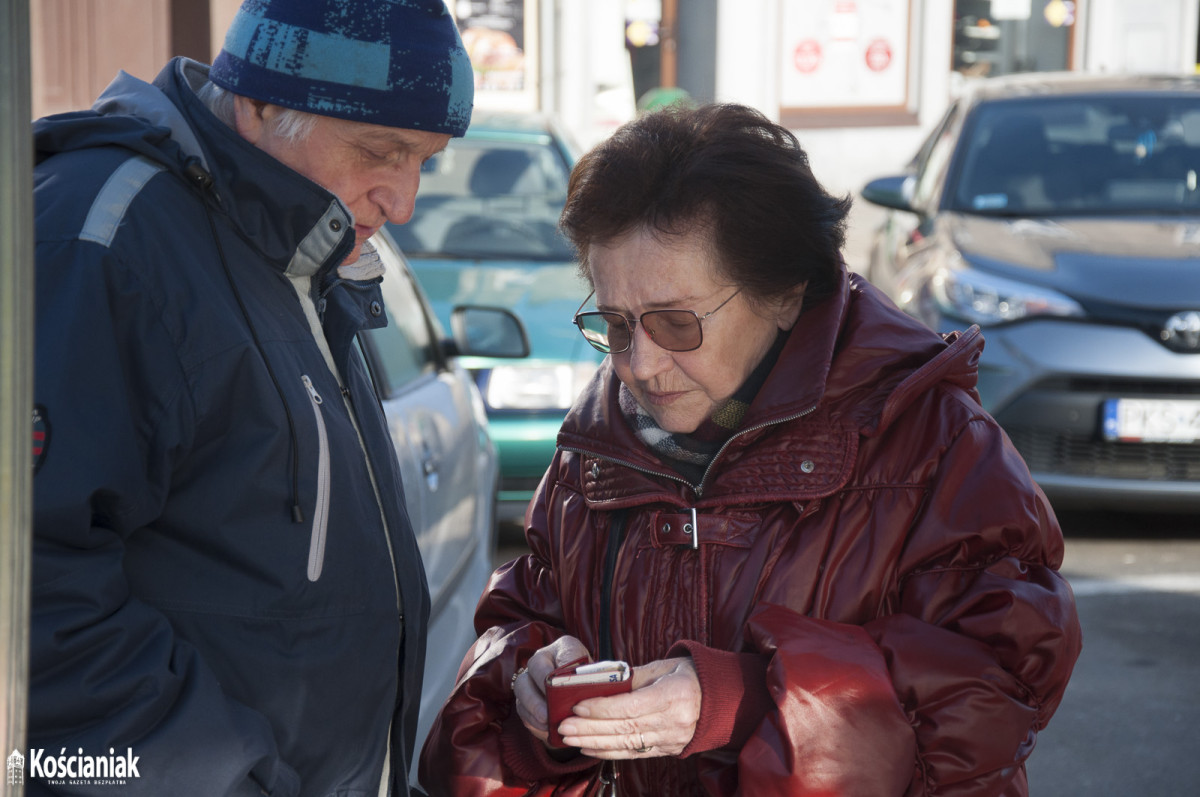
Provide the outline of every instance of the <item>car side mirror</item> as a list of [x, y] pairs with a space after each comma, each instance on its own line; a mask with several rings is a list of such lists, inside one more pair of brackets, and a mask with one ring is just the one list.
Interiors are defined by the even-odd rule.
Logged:
[[522, 358], [530, 355], [530, 346], [525, 328], [519, 318], [508, 309], [478, 306], [455, 306], [450, 317], [453, 339], [444, 346], [450, 356], [471, 356], [505, 358]]
[[864, 199], [874, 204], [887, 208], [910, 212], [916, 212], [912, 205], [912, 200], [915, 187], [915, 175], [900, 175], [880, 178], [871, 181], [863, 188], [861, 193]]

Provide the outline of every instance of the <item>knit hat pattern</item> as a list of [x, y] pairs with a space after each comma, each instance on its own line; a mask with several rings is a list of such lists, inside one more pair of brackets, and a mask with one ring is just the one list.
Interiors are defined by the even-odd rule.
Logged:
[[223, 46], [210, 69], [210, 81], [236, 94], [309, 113], [367, 123], [462, 136], [469, 125], [474, 97], [474, 72], [453, 20], [443, 0], [244, 0], [229, 28]]

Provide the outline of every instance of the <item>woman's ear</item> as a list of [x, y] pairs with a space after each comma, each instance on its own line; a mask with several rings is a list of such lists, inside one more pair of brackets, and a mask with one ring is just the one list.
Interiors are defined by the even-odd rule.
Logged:
[[799, 318], [807, 285], [807, 281], [797, 286], [782, 300], [777, 317], [777, 326], [784, 331], [790, 331]]

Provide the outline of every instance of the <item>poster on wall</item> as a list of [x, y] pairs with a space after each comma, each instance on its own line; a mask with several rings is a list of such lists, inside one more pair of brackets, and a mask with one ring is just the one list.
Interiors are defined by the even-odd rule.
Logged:
[[883, 109], [907, 110], [908, 98], [911, 0], [781, 0], [781, 105], [786, 109], [819, 109], [842, 110]]
[[474, 70], [477, 105], [518, 109], [536, 108], [536, 0], [449, 0], [448, 4], [453, 12]]

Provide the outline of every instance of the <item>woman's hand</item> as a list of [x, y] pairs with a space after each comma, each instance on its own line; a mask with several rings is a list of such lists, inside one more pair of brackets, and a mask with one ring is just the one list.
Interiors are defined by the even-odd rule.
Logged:
[[526, 667], [513, 679], [513, 689], [518, 716], [531, 734], [545, 743], [548, 737], [548, 710], [544, 688], [545, 678], [557, 668], [581, 657], [591, 656], [580, 640], [570, 636], [564, 636], [537, 651], [528, 661]]
[[[624, 759], [676, 755], [682, 752], [694, 735], [701, 708], [701, 691], [694, 665], [690, 656], [652, 662], [633, 670], [632, 692], [589, 699], [576, 704], [575, 715], [563, 721], [559, 727], [567, 745], [580, 748], [583, 754], [601, 759]], [[542, 713], [543, 723], [546, 715], [543, 694]], [[562, 661], [569, 661], [573, 656], [565, 656]], [[545, 731], [539, 738], [546, 739]]]

